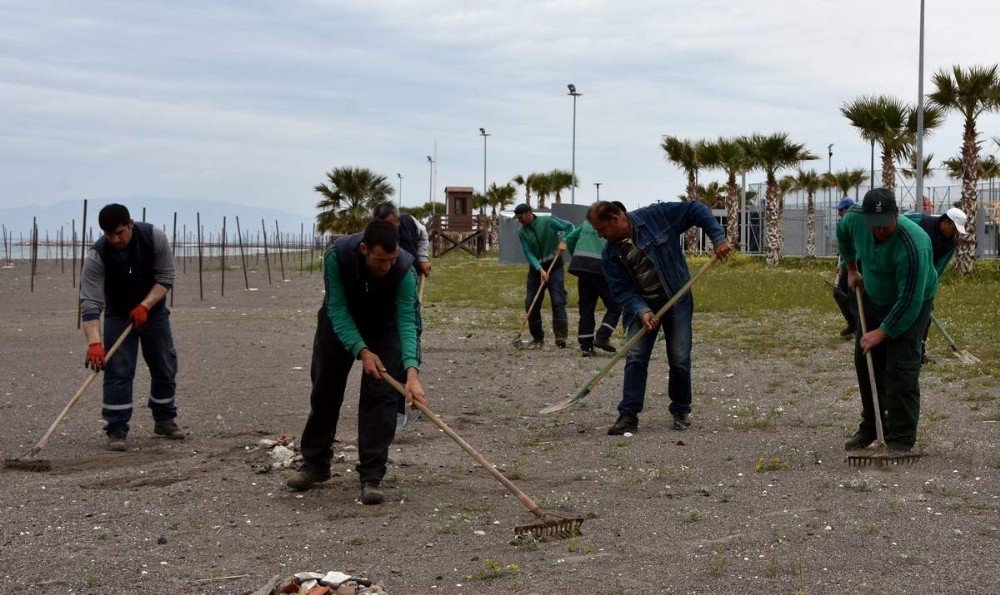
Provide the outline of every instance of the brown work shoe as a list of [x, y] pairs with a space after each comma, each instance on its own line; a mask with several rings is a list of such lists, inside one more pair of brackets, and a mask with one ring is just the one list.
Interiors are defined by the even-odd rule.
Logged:
[[324, 482], [329, 479], [329, 473], [324, 474], [308, 467], [303, 467], [302, 469], [286, 481], [286, 485], [293, 490], [298, 491], [305, 491], [315, 487], [316, 484]]
[[122, 452], [127, 451], [127, 447], [126, 440], [127, 436], [125, 433], [117, 432], [108, 434], [106, 449], [110, 451]]
[[380, 490], [376, 484], [371, 483], [363, 484], [360, 500], [364, 505], [378, 505], [383, 503], [385, 499], [384, 493]]
[[188, 436], [173, 422], [166, 422], [168, 423], [158, 424], [154, 427], [154, 434], [164, 437], [171, 440], [184, 440]]

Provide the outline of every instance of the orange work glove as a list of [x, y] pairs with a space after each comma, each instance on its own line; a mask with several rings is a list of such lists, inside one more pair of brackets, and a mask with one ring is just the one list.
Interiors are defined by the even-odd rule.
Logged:
[[133, 325], [133, 330], [137, 330], [146, 323], [148, 316], [149, 309], [140, 303], [130, 312], [129, 317]]
[[85, 366], [93, 370], [98, 371], [102, 370], [104, 366], [105, 354], [105, 350], [103, 344], [100, 342], [96, 342], [89, 344], [86, 357]]

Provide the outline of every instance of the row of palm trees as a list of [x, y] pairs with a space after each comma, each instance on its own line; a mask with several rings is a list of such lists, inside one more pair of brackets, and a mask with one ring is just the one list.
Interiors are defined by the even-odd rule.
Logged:
[[554, 169], [548, 172], [537, 172], [526, 175], [516, 175], [511, 179], [512, 183], [523, 188], [525, 195], [525, 203], [531, 206], [531, 197], [533, 192], [537, 199], [537, 208], [546, 209], [546, 202], [550, 196], [554, 196], [556, 204], [562, 202], [561, 192], [578, 185], [578, 181], [569, 170]]
[[[801, 143], [793, 142], [785, 131], [728, 138], [694, 140], [665, 135], [661, 146], [667, 161], [683, 169], [687, 179], [685, 199], [702, 200], [714, 207], [721, 202], [727, 210], [727, 237], [734, 246], [739, 242], [739, 190], [736, 177], [754, 171], [762, 171], [765, 176], [765, 197], [766, 261], [770, 266], [779, 263], [783, 246], [784, 194], [790, 191], [801, 191], [807, 195], [807, 255], [815, 255], [814, 199], [816, 192], [826, 188], [837, 188], [844, 194], [868, 180], [864, 169], [849, 169], [824, 175], [800, 167], [804, 161], [818, 159]], [[949, 174], [962, 182], [961, 207], [971, 221], [975, 221], [977, 206], [977, 184], [979, 179], [992, 179], [1000, 174], [1000, 166], [993, 155], [981, 160], [977, 118], [984, 113], [1000, 111], [1000, 66], [955, 67], [938, 71], [931, 77], [934, 88], [923, 111], [924, 135], [941, 126], [948, 111], [958, 113], [964, 119], [964, 132], [960, 157], [942, 161]], [[889, 95], [867, 95], [845, 103], [840, 111], [870, 144], [874, 155], [876, 143], [880, 149], [882, 185], [896, 192], [896, 163], [910, 164], [901, 168], [904, 177], [916, 176], [917, 107]], [[975, 232], [962, 236], [956, 258], [956, 270], [967, 275], [975, 270]], [[699, 186], [699, 172], [718, 170], [727, 176], [724, 187], [717, 182]], [[692, 229], [685, 240], [688, 251], [696, 248], [696, 231]], [[779, 171], [797, 167], [795, 175], [778, 176]], [[924, 171], [929, 170], [932, 156], [923, 157]]]

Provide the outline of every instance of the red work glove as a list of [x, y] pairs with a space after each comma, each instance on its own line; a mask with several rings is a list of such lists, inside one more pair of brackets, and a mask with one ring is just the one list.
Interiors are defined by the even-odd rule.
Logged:
[[149, 309], [140, 303], [129, 314], [130, 319], [133, 324], [133, 330], [137, 330], [146, 323], [148, 316]]
[[89, 344], [86, 357], [85, 366], [96, 371], [103, 370], [105, 358], [105, 350], [103, 344], [100, 342], [96, 342]]

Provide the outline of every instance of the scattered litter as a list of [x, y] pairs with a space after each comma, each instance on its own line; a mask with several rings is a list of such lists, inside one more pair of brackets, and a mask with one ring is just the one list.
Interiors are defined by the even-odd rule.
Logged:
[[324, 574], [316, 572], [300, 572], [290, 576], [276, 575], [262, 587], [253, 593], [253, 595], [271, 595], [290, 594], [313, 595], [352, 595], [387, 594], [379, 584], [374, 584], [371, 580], [337, 571], [331, 571]]
[[626, 432], [622, 435], [626, 438], [631, 438], [633, 435], [634, 434], [630, 432]]
[[268, 473], [274, 470], [287, 469], [301, 461], [302, 457], [296, 445], [294, 440], [285, 435], [262, 438], [255, 443], [247, 446], [246, 450], [264, 450], [267, 454], [267, 458], [263, 461], [255, 461], [250, 463], [251, 467], [258, 473], [263, 474]]

